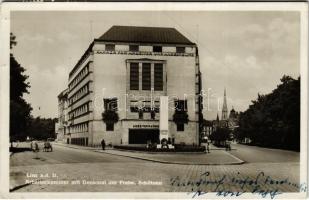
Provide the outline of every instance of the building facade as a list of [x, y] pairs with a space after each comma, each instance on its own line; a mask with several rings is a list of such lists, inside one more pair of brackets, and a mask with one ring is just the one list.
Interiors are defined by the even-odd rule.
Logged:
[[56, 124], [56, 128], [55, 126], [57, 140], [60, 141], [64, 142], [66, 140], [65, 135], [67, 134], [68, 130], [68, 89], [63, 90], [58, 96], [58, 121]]
[[[99, 38], [94, 40], [69, 74], [69, 81], [67, 93], [68, 112], [67, 127], [63, 140], [68, 143], [88, 146], [100, 144], [103, 138], [107, 144], [117, 145], [124, 144], [145, 144], [149, 141], [159, 143], [160, 129], [159, 125], [160, 115], [160, 96], [168, 96], [169, 103], [168, 111], [168, 137], [174, 143], [199, 144], [199, 115], [202, 111], [201, 100], [201, 74], [199, 68], [197, 45], [193, 43], [173, 28], [145, 27], [119, 26], [113, 26]], [[187, 120], [182, 120], [174, 116], [177, 110]]]

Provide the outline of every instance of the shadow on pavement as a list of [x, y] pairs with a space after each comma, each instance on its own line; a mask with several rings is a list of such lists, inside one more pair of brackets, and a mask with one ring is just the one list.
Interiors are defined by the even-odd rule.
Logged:
[[32, 151], [32, 149], [31, 148], [19, 147], [10, 147], [9, 150], [11, 153], [18, 153], [28, 151]]

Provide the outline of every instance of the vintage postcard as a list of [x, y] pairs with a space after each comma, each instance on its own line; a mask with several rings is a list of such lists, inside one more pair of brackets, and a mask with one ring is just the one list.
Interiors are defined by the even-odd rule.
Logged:
[[16, 3], [2, 3], [1, 12], [1, 61], [0, 74], [1, 188], [1, 198], [126, 198], [213, 199], [232, 198], [261, 199], [306, 198], [308, 188], [307, 173], [308, 57], [308, 5], [304, 3], [143, 3], [62, 3], [56, 2]]

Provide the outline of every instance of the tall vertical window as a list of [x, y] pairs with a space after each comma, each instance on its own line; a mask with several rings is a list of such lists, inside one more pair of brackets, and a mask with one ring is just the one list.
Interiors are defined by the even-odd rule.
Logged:
[[159, 63], [155, 63], [157, 64], [154, 64], [154, 90], [157, 91], [162, 91], [163, 89], [163, 64]]
[[177, 131], [184, 131], [184, 124], [177, 124]]
[[150, 90], [151, 88], [151, 67], [150, 63], [143, 63], [142, 66], [142, 90]]
[[106, 126], [106, 131], [114, 131], [114, 124], [112, 123], [107, 123]]
[[109, 99], [104, 99], [104, 106], [105, 112], [103, 114], [103, 120], [105, 121], [106, 127], [106, 131], [114, 131], [114, 123], [119, 120], [117, 119], [115, 119], [117, 115], [116, 111], [118, 110], [117, 98], [107, 98]]
[[139, 119], [143, 119], [143, 110], [141, 109], [138, 111]]
[[138, 63], [131, 63], [130, 66], [130, 90], [139, 90], [139, 67]]
[[176, 114], [178, 119], [177, 121], [179, 122], [176, 122], [177, 127], [177, 131], [184, 131], [184, 123], [187, 123], [184, 121], [188, 121], [187, 108], [187, 100], [175, 100], [175, 116]]

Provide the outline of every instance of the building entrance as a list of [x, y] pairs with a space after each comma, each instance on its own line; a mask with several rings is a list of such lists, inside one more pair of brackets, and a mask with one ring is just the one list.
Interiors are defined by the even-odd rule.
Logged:
[[147, 144], [147, 140], [148, 142], [149, 140], [153, 143], [155, 143], [155, 142], [159, 144], [159, 129], [129, 129], [129, 144]]

